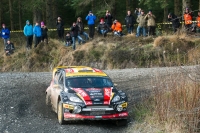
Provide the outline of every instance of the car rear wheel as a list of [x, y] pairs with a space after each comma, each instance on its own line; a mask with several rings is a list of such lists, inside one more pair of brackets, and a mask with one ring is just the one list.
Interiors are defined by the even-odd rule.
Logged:
[[50, 96], [51, 95], [46, 94], [46, 105], [49, 106], [51, 105]]
[[64, 114], [63, 109], [63, 105], [61, 101], [59, 101], [57, 109], [57, 113], [58, 121], [61, 125], [64, 124], [65, 120], [64, 122]]
[[127, 123], [127, 119], [124, 119], [120, 120], [116, 120], [116, 125], [119, 126], [126, 126], [128, 122]]

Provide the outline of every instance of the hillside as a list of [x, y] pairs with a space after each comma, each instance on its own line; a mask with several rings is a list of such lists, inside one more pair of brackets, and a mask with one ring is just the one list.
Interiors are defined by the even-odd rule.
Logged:
[[77, 42], [77, 48], [74, 52], [71, 47], [64, 46], [64, 42], [51, 38], [48, 45], [40, 43], [38, 47], [28, 51], [25, 49], [26, 42], [24, 37], [16, 34], [12, 39], [15, 45], [16, 49], [14, 54], [10, 56], [5, 56], [2, 41], [0, 47], [0, 71], [26, 71], [24, 72], [32, 71], [36, 72], [45, 71], [51, 71], [52, 68], [59, 65], [85, 65], [95, 67], [102, 69], [121, 69], [125, 68], [156, 67], [171, 66], [188, 65], [197, 64], [199, 61], [199, 46], [200, 38], [188, 36], [184, 34], [178, 35], [171, 35], [159, 36], [155, 38], [151, 37], [142, 37], [136, 38], [134, 34], [132, 35], [127, 35], [120, 38], [109, 35], [108, 37], [104, 38], [100, 36], [96, 36], [94, 40], [91, 40], [84, 44], [80, 45], [79, 46]]

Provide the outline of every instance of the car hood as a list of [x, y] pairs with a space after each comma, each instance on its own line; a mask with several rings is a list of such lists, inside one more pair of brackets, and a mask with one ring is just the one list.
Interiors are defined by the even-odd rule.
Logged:
[[110, 102], [112, 95], [112, 87], [107, 87], [109, 88], [105, 87], [107, 88], [73, 88], [73, 89], [77, 94], [85, 103], [87, 105], [109, 105], [110, 103]]

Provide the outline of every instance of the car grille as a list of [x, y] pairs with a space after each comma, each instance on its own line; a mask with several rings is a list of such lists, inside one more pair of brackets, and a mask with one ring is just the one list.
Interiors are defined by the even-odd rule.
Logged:
[[84, 111], [79, 114], [84, 115], [91, 116], [89, 115], [94, 116], [98, 116], [110, 114], [114, 114], [116, 112], [114, 111]]

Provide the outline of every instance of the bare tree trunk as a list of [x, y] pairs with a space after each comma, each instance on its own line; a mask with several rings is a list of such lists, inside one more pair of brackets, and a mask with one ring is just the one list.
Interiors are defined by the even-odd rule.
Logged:
[[21, 0], [18, 0], [18, 9], [19, 17], [18, 15], [19, 19], [19, 27], [21, 31], [22, 29], [22, 18], [21, 5]]
[[47, 25], [49, 28], [53, 28], [55, 24], [55, 22], [53, 20], [53, 14], [52, 16], [53, 13], [53, 9], [52, 11], [53, 5], [52, 6], [53, 2], [52, 1], [54, 0], [46, 0], [46, 21]]
[[2, 1], [0, 0], [0, 25], [2, 22]]
[[130, 10], [130, 0], [126, 0], [126, 11]]
[[183, 14], [184, 14], [186, 6], [188, 8], [192, 7], [191, 6], [191, 0], [182, 0], [182, 7], [183, 11], [182, 9]]
[[42, 15], [40, 10], [36, 8], [34, 9], [33, 10], [33, 24], [37, 23], [35, 22], [40, 22], [42, 18]]
[[199, 1], [199, 9], [197, 10], [200, 10], [200, 0]]
[[54, 21], [53, 19], [54, 26], [56, 21], [56, 20], [58, 16], [57, 9], [57, 4], [56, 0], [52, 0], [52, 4], [53, 8], [52, 6], [53, 11], [52, 9], [53, 13], [53, 17]]
[[11, 30], [14, 30], [13, 19], [13, 14], [12, 10], [13, 12], [12, 7], [12, 0], [9, 0], [9, 6], [10, 18], [10, 22]]
[[163, 21], [166, 22], [167, 21], [168, 11], [168, 7], [165, 7], [164, 10], [164, 16]]
[[175, 15], [180, 16], [181, 15], [180, 8], [180, 0], [174, 0], [174, 13]]

